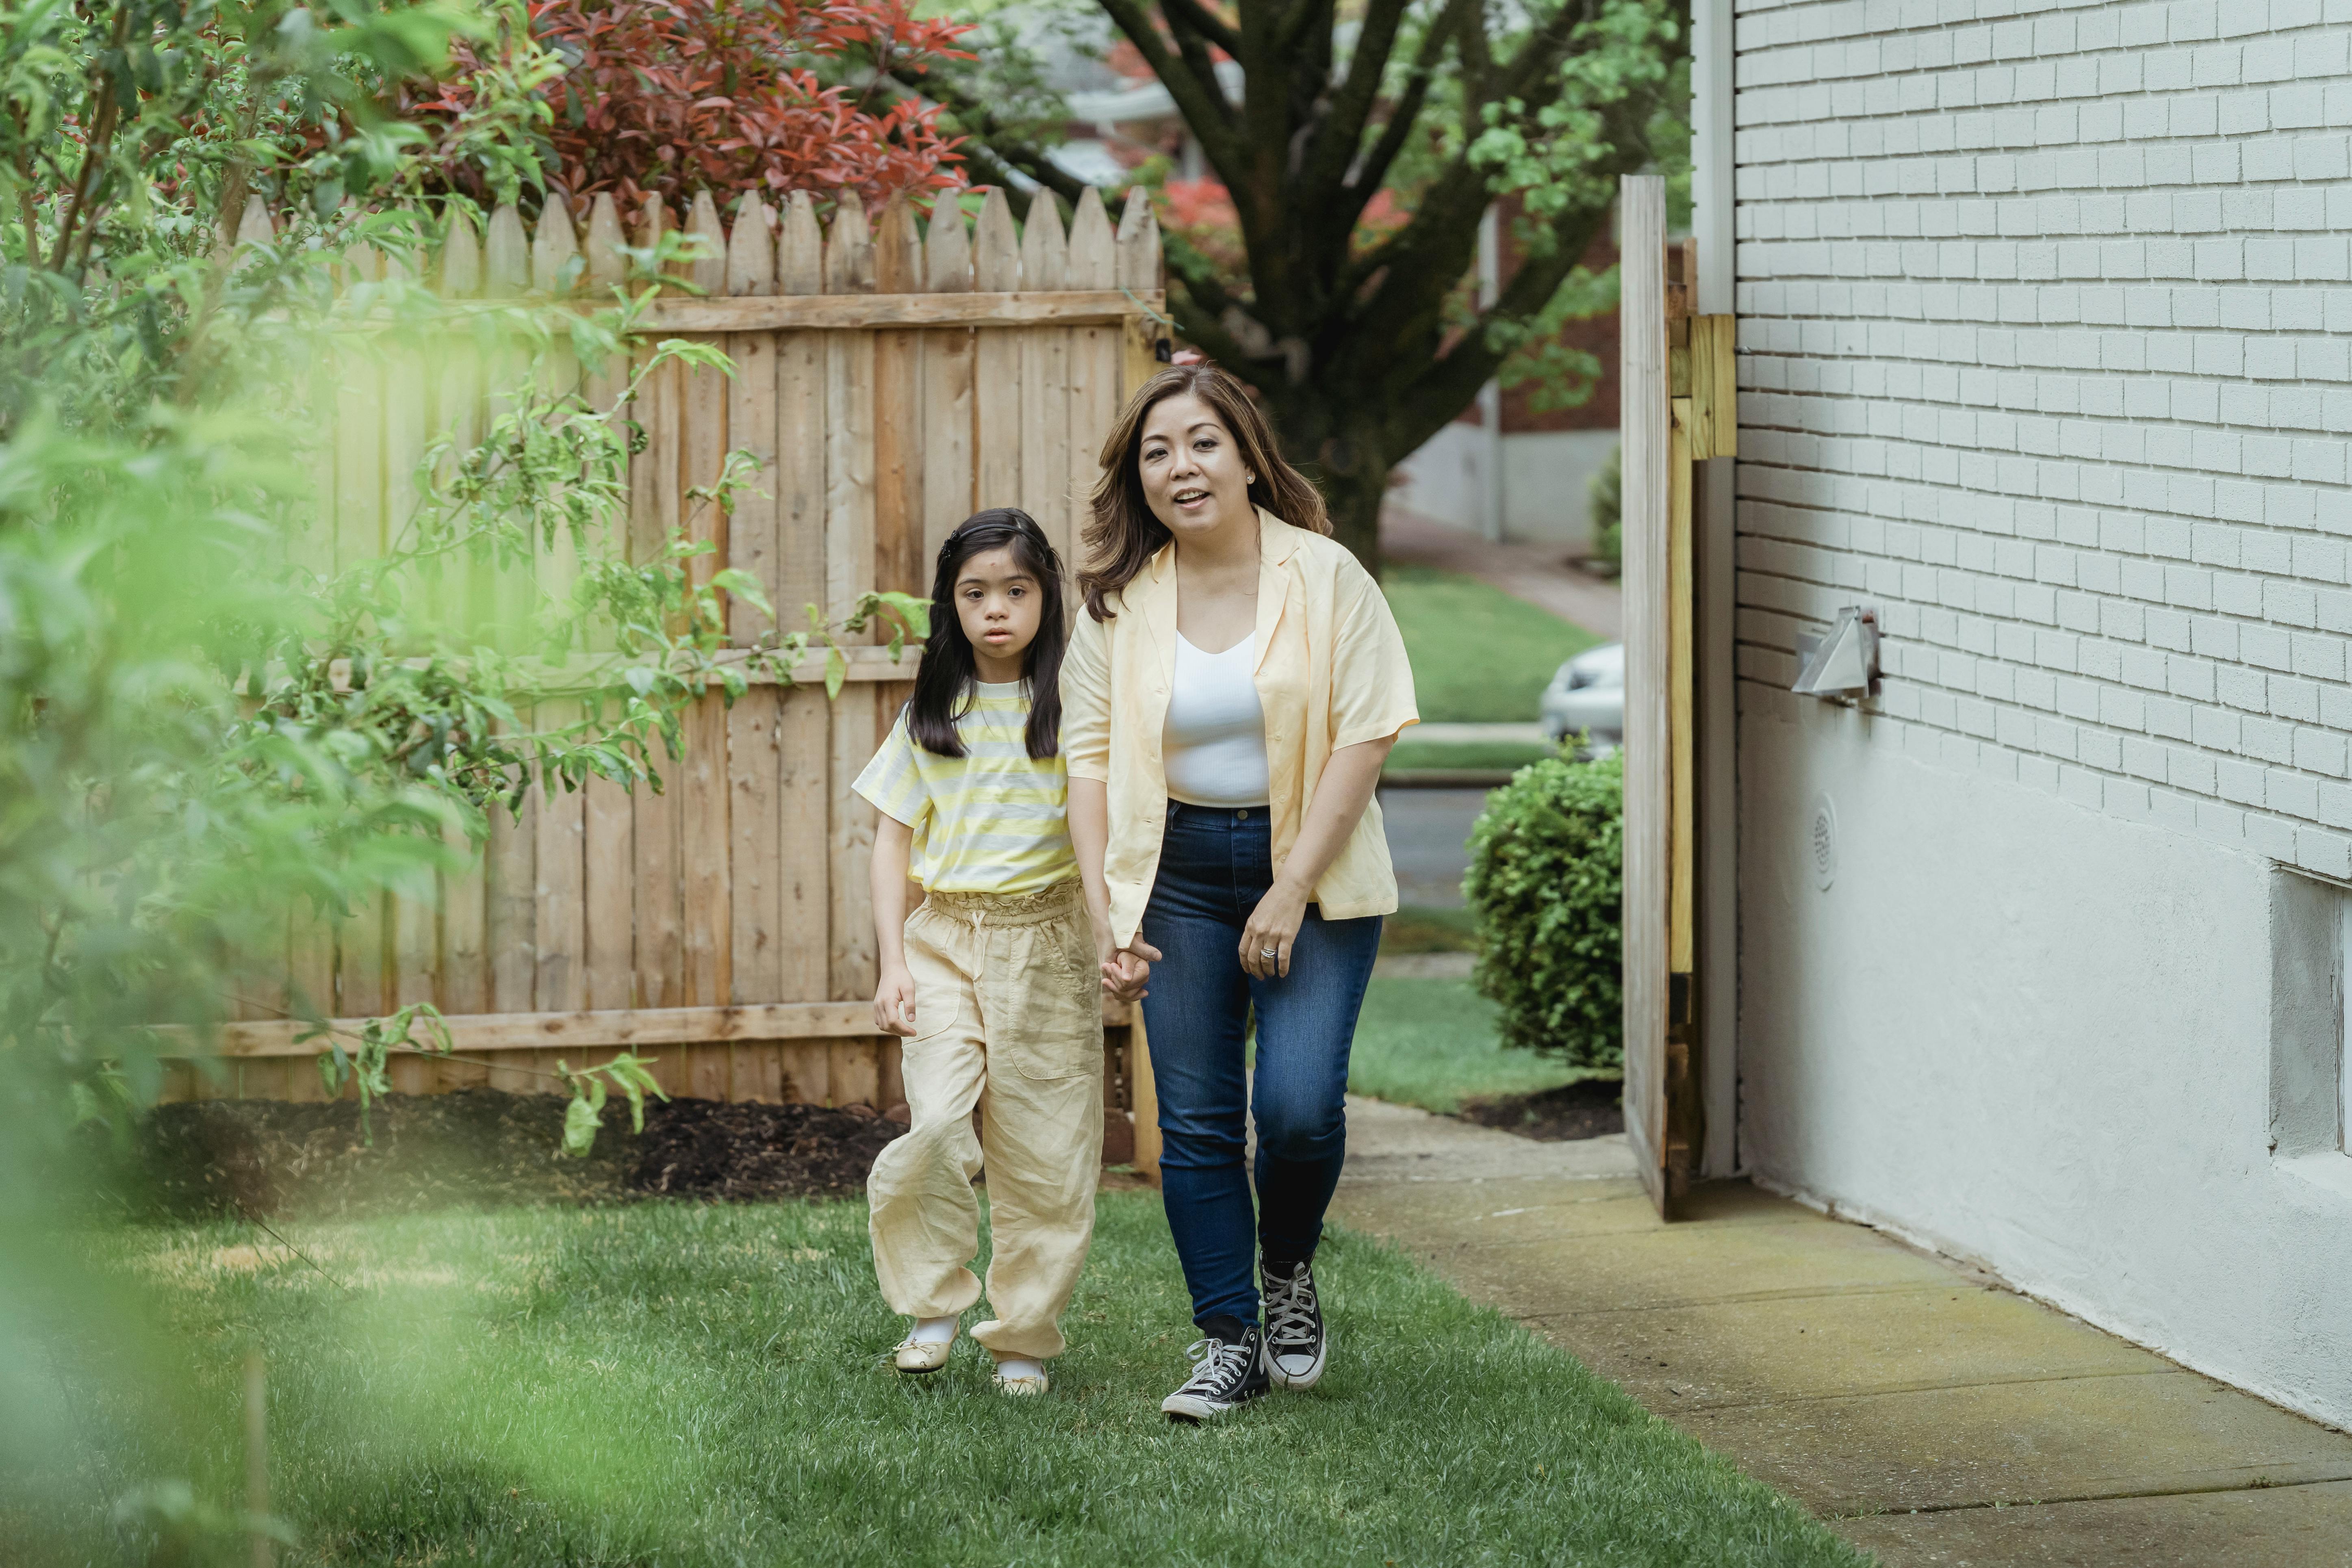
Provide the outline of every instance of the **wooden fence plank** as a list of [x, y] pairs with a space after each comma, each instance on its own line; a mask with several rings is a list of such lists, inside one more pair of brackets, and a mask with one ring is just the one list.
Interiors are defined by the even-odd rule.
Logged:
[[[960, 326], [1008, 330], [1032, 325], [1118, 324], [1135, 315], [1137, 300], [1118, 289], [1055, 293], [1022, 292], [1019, 282], [994, 289], [983, 279], [978, 292], [957, 294], [873, 294], [836, 299], [830, 291], [812, 297], [778, 297], [754, 300], [667, 298], [653, 302], [639, 319], [638, 331], [661, 333], [792, 330], [866, 330], [900, 327]], [[1156, 284], [1131, 292], [1156, 310], [1164, 309], [1164, 295]], [[983, 247], [987, 216], [983, 208]]]
[[[459, 1051], [485, 1053], [563, 1049], [574, 1050], [750, 1040], [832, 1040], [871, 1036], [872, 1001], [866, 1000], [802, 1004], [450, 1016], [445, 1021]], [[304, 1026], [287, 1020], [235, 1021], [220, 1027], [220, 1054], [236, 1058], [313, 1055], [318, 1047], [298, 1040]], [[354, 1016], [331, 1020], [334, 1026], [355, 1030], [365, 1018]]]
[[1668, 1022], [1667, 930], [1670, 773], [1667, 524], [1670, 444], [1664, 270], [1664, 205], [1663, 181], [1656, 176], [1628, 176], [1620, 183], [1623, 251], [1621, 343], [1623, 430], [1624, 601], [1626, 608], [1623, 973], [1626, 1130], [1642, 1180], [1663, 1215], [1667, 1210], [1665, 1048]]
[[[837, 614], [875, 580], [874, 332], [830, 333], [826, 342], [826, 602], [829, 614]], [[828, 808], [829, 991], [834, 997], [871, 995], [876, 961], [867, 872], [873, 841], [873, 809], [849, 787], [877, 743], [873, 688], [844, 689], [833, 705], [830, 728], [831, 797]], [[824, 257], [827, 293], [867, 292], [873, 286], [871, 248], [863, 213], [852, 198], [838, 209]]]
[[[723, 344], [738, 373], [728, 384], [727, 444], [751, 453], [761, 466], [751, 485], [736, 493], [733, 516], [729, 520], [726, 565], [752, 574], [773, 598], [778, 581], [780, 473], [778, 468], [776, 334], [766, 331], [731, 334]], [[730, 238], [727, 285], [730, 295], [768, 296], [778, 287], [769, 212], [755, 195], [745, 202]], [[730, 637], [739, 645], [752, 643], [774, 629], [774, 624], [749, 602], [734, 601], [730, 605]]]
[[[520, 816], [509, 812], [502, 803], [492, 808], [487, 858], [488, 883], [488, 930], [492, 1010], [500, 1014], [536, 1011], [537, 932], [536, 820], [528, 792]], [[493, 1072], [490, 1087], [515, 1089], [530, 1088], [530, 1080]], [[527, 708], [518, 712], [518, 719], [528, 727], [532, 710]]]
[[[719, 695], [699, 698], [683, 715], [685, 754], [677, 768], [682, 1004], [689, 1005], [722, 1004], [729, 999], [728, 969], [731, 959], [728, 778], [726, 756], [727, 717]], [[679, 434], [685, 448], [681, 484], [709, 489], [719, 482], [730, 441], [730, 386], [722, 371], [697, 368], [687, 371]], [[709, 190], [696, 196], [687, 227], [701, 241], [703, 256], [691, 265], [691, 280], [711, 295], [725, 295], [731, 279], [726, 236]], [[688, 539], [711, 549], [691, 562], [694, 583], [705, 585], [729, 559], [730, 518], [715, 500], [687, 496], [679, 500]], [[701, 1098], [724, 1099], [728, 1054], [723, 1047], [696, 1045], [678, 1047], [678, 1068], [688, 1091]]]
[[[771, 586], [781, 619], [788, 627], [803, 626], [803, 606], [827, 603], [826, 507], [825, 351], [823, 335], [814, 332], [779, 333], [775, 359], [778, 470], [778, 554], [775, 578]], [[784, 217], [778, 252], [778, 288], [788, 294], [817, 294], [823, 288], [823, 239], [808, 193], [794, 193]]]
[[[680, 909], [678, 828], [675, 801], [677, 763], [658, 747], [650, 763], [662, 780], [661, 789], [640, 784], [632, 798], [634, 996], [639, 1008], [673, 1007], [680, 1003], [683, 937]], [[675, 365], [648, 373], [641, 382], [635, 414], [645, 445], [632, 464], [631, 559], [642, 563], [653, 560], [677, 525], [683, 456], [678, 424], [682, 390]], [[639, 247], [651, 249], [676, 223], [659, 198], [648, 196], [639, 212], [635, 231]], [[667, 1092], [685, 1092], [673, 1058], [652, 1069]]]
[[[927, 331], [924, 335], [923, 444], [925, 468], [922, 562], [928, 571], [947, 534], [974, 510], [973, 398], [975, 333], [968, 325]], [[934, 205], [926, 251], [927, 286], [932, 292], [968, 296], [971, 287], [970, 241], [961, 208], [944, 196]]]
[[[1117, 232], [1118, 281], [1124, 293], [1141, 297], [1156, 310], [1162, 310], [1162, 250], [1157, 222], [1146, 192], [1139, 186], [1129, 188]], [[1161, 367], [1156, 353], [1162, 328], [1141, 313], [1130, 313], [1123, 321], [1121, 403]]]
[[[924, 334], [911, 330], [876, 333], [873, 395], [877, 414], [874, 420], [876, 497], [875, 587], [914, 593], [928, 588], [924, 541]], [[924, 279], [924, 253], [911, 205], [901, 193], [885, 205], [874, 249], [877, 290], [894, 292], [920, 291]]]
[[[1023, 501], [1017, 502], [1035, 519], [1055, 548], [1067, 560], [1071, 553], [1071, 510], [1068, 500], [1069, 450], [1068, 393], [1071, 329], [1059, 326], [1034, 326], [1020, 331], [1019, 404]], [[1024, 288], [1033, 291], [1058, 292], [1064, 289], [1068, 252], [1055, 202], [1047, 195], [1033, 199], [1023, 239], [1022, 262]]]
[[[1100, 473], [1098, 447], [1116, 421], [1120, 406], [1120, 330], [1107, 326], [1082, 326], [1072, 330], [1069, 364], [1068, 420], [1073, 436], [1067, 452], [1071, 542], [1066, 562], [1075, 597], [1075, 580], [1086, 562], [1085, 531], [1091, 520], [1090, 497]], [[1117, 283], [1118, 246], [1098, 191], [1089, 185], [1077, 205], [1070, 237], [1067, 280], [1073, 291], [1108, 288]]]
[[[364, 346], [352, 343], [338, 356], [334, 455], [334, 566], [347, 573], [380, 557], [383, 549], [385, 364]], [[335, 924], [332, 1008], [340, 1015], [376, 1017], [388, 1010], [384, 894], [371, 892], [354, 900], [352, 914]], [[372, 254], [353, 257], [351, 267], [359, 279], [373, 279], [381, 271], [381, 261]], [[199, 1085], [201, 1093], [235, 1092], [231, 1080], [224, 1086]]]
[[777, 1001], [814, 1003], [831, 995], [831, 944], [819, 937], [832, 929], [831, 879], [836, 873], [831, 862], [831, 708], [821, 688], [803, 687], [778, 692], [778, 929], [790, 936], [779, 958]]
[[[580, 792], [565, 788], [560, 779], [544, 779], [536, 786], [536, 959], [535, 996], [541, 1010], [571, 1011], [585, 1008], [585, 858], [583, 803]], [[544, 726], [575, 721], [577, 703], [540, 703], [539, 722]]]
[[786, 1000], [782, 978], [783, 952], [792, 934], [784, 921], [782, 890], [780, 787], [785, 766], [778, 743], [778, 719], [784, 693], [781, 688], [754, 688], [737, 701], [728, 717], [727, 763], [730, 790], [730, 815], [732, 917], [730, 1003], [761, 1003]]
[[679, 768], [684, 788], [680, 799], [684, 911], [685, 1005], [720, 1005], [731, 1000], [731, 921], [729, 730], [730, 715], [718, 694], [704, 695], [687, 710], [685, 728], [687, 755]]
[[[1021, 365], [1020, 342], [1015, 333], [982, 331], [976, 334], [974, 388], [975, 510], [1024, 505], [1018, 376]], [[974, 261], [975, 285], [982, 292], [1013, 290], [1021, 287], [1020, 262], [1009, 205], [1001, 190], [991, 190], [984, 203], [977, 228]]]

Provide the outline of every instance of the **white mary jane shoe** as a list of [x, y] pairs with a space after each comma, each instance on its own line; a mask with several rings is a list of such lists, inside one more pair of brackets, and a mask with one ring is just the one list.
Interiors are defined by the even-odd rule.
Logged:
[[953, 1346], [953, 1341], [917, 1341], [910, 1338], [900, 1342], [894, 1350], [894, 1364], [898, 1372], [913, 1374], [925, 1374], [937, 1372], [948, 1365]]
[[1050, 1377], [1041, 1369], [1034, 1373], [1008, 1376], [1000, 1370], [995, 1375], [995, 1384], [999, 1393], [1010, 1396], [1041, 1396], [1050, 1389]]

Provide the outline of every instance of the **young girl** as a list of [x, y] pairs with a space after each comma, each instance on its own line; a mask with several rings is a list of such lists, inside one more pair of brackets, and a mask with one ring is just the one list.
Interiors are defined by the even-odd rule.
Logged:
[[[881, 971], [875, 1005], [877, 1028], [901, 1037], [910, 1131], [881, 1152], [869, 1178], [870, 1235], [884, 1299], [915, 1325], [894, 1352], [900, 1372], [925, 1374], [946, 1365], [961, 1314], [982, 1290], [968, 1266], [978, 1248], [978, 1211], [971, 1184], [984, 1162], [994, 1237], [986, 1291], [995, 1315], [971, 1331], [995, 1358], [997, 1387], [1008, 1394], [1042, 1394], [1049, 1384], [1043, 1364], [1065, 1347], [1057, 1327], [1089, 1246], [1101, 1146], [1103, 1047], [1096, 944], [1066, 823], [1066, 777], [1060, 753], [1058, 675], [1066, 638], [1060, 563], [1037, 523], [1018, 510], [992, 509], [967, 520], [943, 542], [936, 567], [931, 626], [912, 699], [854, 788], [881, 812], [871, 870]], [[906, 911], [910, 874], [926, 896], [911, 917]]]

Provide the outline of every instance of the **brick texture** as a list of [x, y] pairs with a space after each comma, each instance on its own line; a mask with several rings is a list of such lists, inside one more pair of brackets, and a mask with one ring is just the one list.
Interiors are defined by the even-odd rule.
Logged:
[[2234, 845], [2336, 877], [2352, 876], [2352, 688], [2347, 687], [2352, 582], [2352, 0], [2188, 0], [2076, 5], [2013, 0], [1741, 0], [1736, 25], [1736, 220], [1741, 388], [1738, 658], [1745, 710], [1788, 705], [1795, 640], [1851, 603], [1879, 608], [1886, 677], [1871, 727], [1877, 740], [1928, 763], [2024, 782], [2089, 807]]

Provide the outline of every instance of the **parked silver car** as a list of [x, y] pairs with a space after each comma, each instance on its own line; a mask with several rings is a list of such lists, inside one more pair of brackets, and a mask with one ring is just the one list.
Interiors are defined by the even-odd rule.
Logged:
[[1624, 650], [1622, 643], [1610, 643], [1589, 650], [1561, 664], [1540, 700], [1540, 718], [1546, 733], [1555, 743], [1581, 731], [1588, 734], [1588, 745], [1594, 752], [1612, 750], [1622, 744], [1624, 700]]

